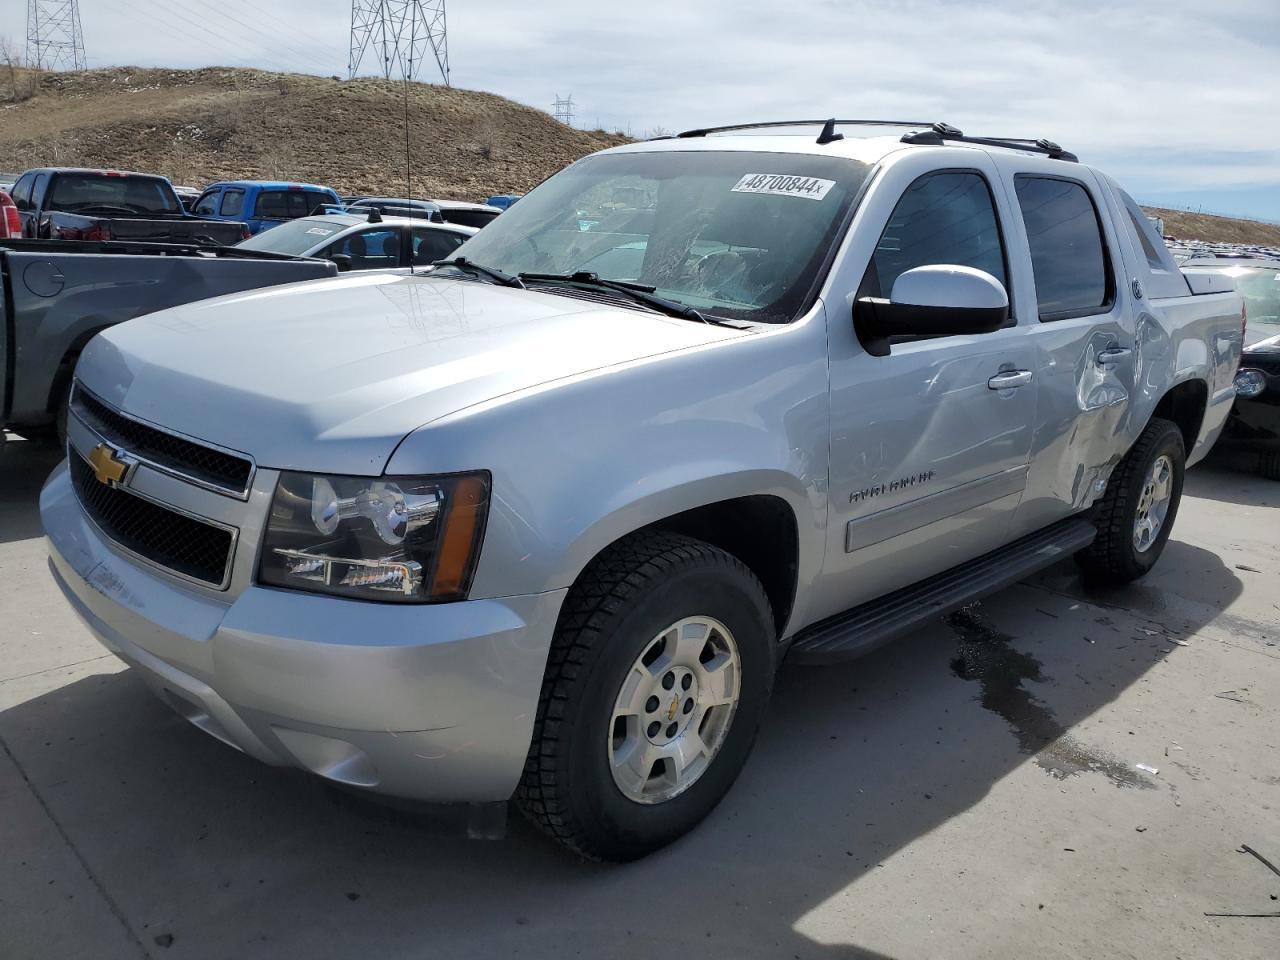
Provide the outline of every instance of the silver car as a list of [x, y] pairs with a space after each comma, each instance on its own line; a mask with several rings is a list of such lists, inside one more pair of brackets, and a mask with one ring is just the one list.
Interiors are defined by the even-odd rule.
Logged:
[[291, 221], [242, 241], [237, 247], [244, 249], [331, 260], [343, 271], [375, 270], [406, 273], [417, 267], [429, 266], [436, 261], [450, 258], [461, 245], [478, 231], [472, 227], [430, 223], [413, 218], [374, 215], [374, 220], [367, 214], [340, 214], [306, 217]]
[[166, 702], [201, 730], [265, 762], [300, 767], [351, 789], [438, 801], [503, 801], [512, 796], [544, 831], [587, 856], [625, 861], [686, 833], [723, 798], [746, 761], [783, 656], [824, 663], [848, 658], [1072, 554], [1088, 576], [1117, 584], [1141, 577], [1158, 559], [1177, 515], [1184, 470], [1212, 446], [1231, 408], [1241, 341], [1241, 300], [1221, 277], [1184, 277], [1137, 206], [1114, 182], [1048, 141], [971, 138], [946, 125], [896, 128], [828, 122], [820, 132], [704, 130], [588, 156], [541, 184], [425, 276], [352, 275], [190, 304], [118, 325], [89, 342], [78, 364], [66, 462], [51, 475], [40, 502], [55, 577], [74, 609]]

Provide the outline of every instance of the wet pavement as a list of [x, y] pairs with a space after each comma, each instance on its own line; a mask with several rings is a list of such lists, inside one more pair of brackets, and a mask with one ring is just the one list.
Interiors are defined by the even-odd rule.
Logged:
[[1211, 465], [1193, 470], [1169, 548], [1149, 578], [1124, 590], [1087, 590], [1067, 563], [849, 665], [783, 669], [755, 754], [730, 795], [696, 833], [640, 863], [620, 868], [582, 863], [547, 843], [513, 814], [500, 841], [467, 840], [467, 819], [450, 810], [377, 817], [334, 799], [301, 773], [261, 766], [186, 725], [87, 635], [50, 582], [33, 501], [55, 455], [14, 442], [0, 452], [0, 950], [2, 958], [479, 958], [512, 957], [917, 958], [1280, 958], [1280, 917], [1206, 915], [1280, 912], [1280, 878], [1241, 845], [1280, 864], [1280, 485]]

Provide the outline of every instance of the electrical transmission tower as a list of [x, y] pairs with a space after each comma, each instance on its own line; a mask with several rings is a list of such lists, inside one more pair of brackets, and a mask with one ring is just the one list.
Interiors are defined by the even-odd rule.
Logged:
[[565, 98], [561, 98], [557, 93], [554, 103], [554, 118], [566, 125], [572, 127], [575, 119], [573, 99], [571, 94]]
[[87, 65], [84, 50], [78, 0], [28, 0], [26, 60], [33, 67], [49, 70], [85, 70]]
[[355, 78], [367, 54], [380, 60], [379, 70], [387, 80], [394, 75], [411, 80], [416, 79], [426, 61], [433, 56], [446, 86], [450, 85], [445, 0], [352, 0], [349, 64], [349, 77]]

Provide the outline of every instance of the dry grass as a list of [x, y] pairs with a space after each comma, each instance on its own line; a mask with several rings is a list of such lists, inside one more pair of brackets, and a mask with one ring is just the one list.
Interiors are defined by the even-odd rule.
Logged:
[[1157, 208], [1144, 208], [1148, 215], [1163, 218], [1165, 234], [1172, 237], [1210, 242], [1223, 242], [1270, 246], [1280, 246], [1280, 226], [1255, 221]]
[[[133, 169], [166, 174], [178, 183], [199, 185], [221, 179], [278, 178], [319, 182], [345, 193], [404, 193], [404, 85], [373, 79], [339, 79], [215, 67], [196, 70], [118, 68], [74, 74], [44, 74], [31, 98], [0, 107], [0, 169], [20, 169], [55, 163]], [[545, 113], [491, 94], [414, 83], [408, 87], [414, 195], [473, 200], [498, 192], [524, 192], [551, 173], [583, 155], [623, 141], [622, 136], [568, 129]]]

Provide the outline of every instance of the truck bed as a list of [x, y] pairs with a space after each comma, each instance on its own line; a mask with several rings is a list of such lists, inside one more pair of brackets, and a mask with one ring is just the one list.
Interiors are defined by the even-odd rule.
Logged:
[[258, 288], [337, 275], [335, 265], [327, 261], [301, 259], [201, 244], [177, 244], [19, 240], [0, 243], [0, 425], [16, 429], [47, 428], [56, 418], [58, 401], [80, 350], [100, 330], [140, 315], [206, 298]]

